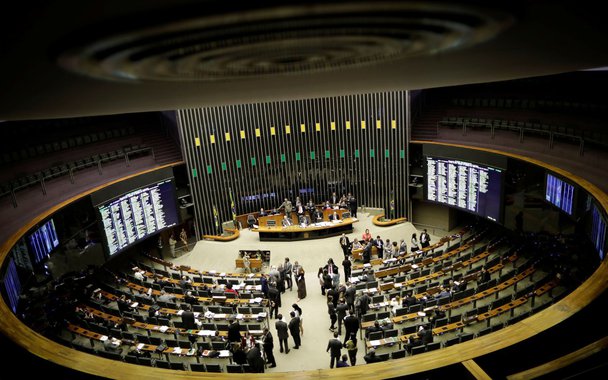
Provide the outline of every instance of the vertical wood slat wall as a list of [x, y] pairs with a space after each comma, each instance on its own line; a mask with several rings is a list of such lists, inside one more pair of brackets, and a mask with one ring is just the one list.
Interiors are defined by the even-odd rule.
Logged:
[[[333, 190], [339, 195], [350, 192], [356, 197], [359, 206], [382, 208], [391, 217], [408, 217], [408, 142], [406, 106], [407, 93], [403, 91], [311, 99], [178, 110], [177, 115], [181, 141], [188, 169], [195, 210], [196, 227], [198, 235], [219, 233], [214, 216], [214, 206], [218, 214], [219, 226], [224, 221], [232, 220], [231, 190], [237, 215], [280, 206], [285, 197], [294, 202], [299, 195], [304, 203], [310, 198], [318, 204], [328, 200]], [[391, 212], [391, 200], [395, 202]]]

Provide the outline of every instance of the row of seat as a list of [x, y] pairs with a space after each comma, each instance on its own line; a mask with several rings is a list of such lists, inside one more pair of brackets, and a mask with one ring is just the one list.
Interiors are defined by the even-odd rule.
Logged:
[[107, 162], [123, 158], [128, 154], [131, 158], [135, 154], [148, 154], [152, 149], [144, 145], [134, 144], [129, 144], [117, 149], [102, 153], [89, 156], [68, 162], [54, 164], [46, 169], [27, 174], [22, 175], [12, 180], [4, 182], [0, 184], [0, 197], [15, 191], [34, 185], [39, 184], [52, 179], [67, 175], [71, 175], [75, 171], [100, 165]]
[[84, 135], [78, 135], [61, 140], [48, 142], [18, 149], [12, 151], [8, 150], [3, 152], [0, 156], [0, 166], [14, 163], [37, 157], [79, 147], [114, 138], [126, 137], [135, 134], [135, 129], [132, 127], [124, 127], [91, 133]]
[[472, 98], [452, 98], [451, 103], [453, 106], [466, 107], [481, 107], [504, 108], [536, 109], [543, 110], [586, 111], [595, 111], [606, 110], [607, 106], [603, 104], [575, 102], [564, 100], [538, 99], [497, 98]]

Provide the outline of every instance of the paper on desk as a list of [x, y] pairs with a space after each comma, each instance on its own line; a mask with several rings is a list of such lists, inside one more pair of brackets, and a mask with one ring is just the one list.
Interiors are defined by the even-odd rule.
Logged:
[[424, 312], [418, 312], [418, 316], [424, 317], [425, 315], [426, 317], [426, 313]]
[[223, 358], [228, 357], [230, 357], [230, 351], [228, 350], [220, 350], [219, 353], [219, 357]]
[[181, 316], [183, 314], [184, 310], [179, 309], [181, 310], [177, 311], [176, 315]]
[[378, 346], [380, 345], [380, 341], [378, 340], [372, 340], [371, 342], [370, 340], [370, 345], [374, 346]]
[[140, 350], [146, 345], [143, 343], [141, 343], [137, 345], [137, 349]]
[[167, 331], [169, 327], [167, 326], [161, 326], [159, 329], [159, 331], [163, 332], [163, 333]]
[[173, 353], [176, 354], [181, 354], [181, 348], [179, 347], [174, 347], [173, 349]]
[[103, 336], [100, 337], [100, 341], [104, 341], [108, 340], [108, 336], [103, 335]]

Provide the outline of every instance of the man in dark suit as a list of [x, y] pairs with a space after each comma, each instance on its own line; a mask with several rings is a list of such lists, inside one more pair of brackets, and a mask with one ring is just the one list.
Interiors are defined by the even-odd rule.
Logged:
[[430, 246], [430, 237], [428, 233], [427, 234], [427, 229], [424, 229], [420, 236], [420, 238], [421, 248], [425, 248]]
[[337, 274], [338, 272], [338, 266], [334, 264], [334, 263], [333, 259], [330, 258], [327, 263], [324, 267], [323, 269], [327, 271], [331, 278], [332, 277], [333, 279], [333, 274]]
[[351, 212], [351, 216], [353, 217], [357, 217], [357, 202], [355, 197], [349, 194], [348, 205], [349, 203], [349, 208]]
[[315, 223], [323, 221], [323, 213], [321, 210], [315, 209], [313, 213], [311, 215], [312, 221]]
[[334, 211], [333, 213], [329, 215], [329, 220], [332, 221], [336, 221], [340, 220], [340, 218], [338, 214]]
[[238, 321], [239, 320], [232, 320], [228, 328], [228, 338], [229, 342], [234, 343], [240, 343], [241, 341], [240, 325]]
[[254, 373], [264, 373], [264, 361], [262, 357], [260, 349], [259, 344], [256, 343], [253, 348], [252, 348], [246, 353], [247, 362]]
[[190, 305], [188, 305], [188, 309], [183, 311], [181, 315], [182, 323], [184, 328], [187, 329], [196, 329], [197, 327], [195, 321], [195, 316], [191, 309]]
[[360, 295], [358, 299], [358, 306], [357, 308], [359, 312], [359, 316], [361, 319], [363, 315], [366, 314], [369, 309], [370, 297], [366, 294], [368, 293], [360, 293]]
[[288, 326], [289, 327], [289, 331], [294, 341], [295, 346], [293, 348], [298, 350], [301, 344], [300, 333], [300, 321], [299, 317], [296, 316], [294, 311], [290, 312], [291, 319]]
[[371, 260], [371, 254], [373, 245], [371, 240], [368, 242], [367, 242], [365, 248], [364, 246], [363, 255], [362, 253], [364, 264], [369, 264]]
[[260, 210], [259, 217], [267, 216], [268, 215], [266, 211], [262, 208]]
[[[279, 340], [280, 346], [280, 352], [283, 353], [285, 348], [285, 353], [288, 354], [290, 350], [289, 351], [288, 344], [288, 338], [289, 336], [287, 323], [282, 320], [282, 314], [278, 314], [277, 319], [278, 319], [275, 323], [275, 327], [277, 331], [277, 335]], [[299, 333], [299, 326], [298, 331]]]
[[271, 364], [270, 368], [276, 368], [276, 362], [273, 353], [274, 344], [273, 341], [273, 337], [268, 328], [264, 328], [263, 333], [262, 340], [263, 344], [263, 348], [266, 356], [267, 364]]
[[351, 309], [348, 316], [344, 319], [345, 333], [344, 346], [346, 343], [351, 338], [356, 345], [357, 340], [356, 335], [358, 331], [359, 327], [359, 320], [354, 314], [354, 313]]
[[336, 364], [340, 359], [342, 344], [340, 340], [338, 339], [339, 333], [335, 332], [334, 331], [333, 338], [329, 340], [326, 352], [330, 352], [330, 368], [334, 368], [334, 364]]
[[270, 302], [270, 318], [273, 318], [273, 311], [275, 317], [278, 318], [278, 309], [282, 306], [281, 301], [281, 294], [279, 291], [275, 282], [271, 282], [269, 285], [268, 294], [268, 298]]
[[338, 325], [338, 334], [341, 335], [342, 331], [342, 323], [343, 323], [346, 316], [347, 310], [348, 312], [348, 307], [345, 301], [342, 297], [339, 301], [338, 305], [336, 307], [336, 312], [338, 320], [337, 319]]
[[349, 239], [346, 235], [347, 234], [342, 234], [342, 236], [340, 238], [340, 245], [343, 252], [345, 258], [347, 258], [351, 253], [350, 249], [351, 245], [351, 243]]

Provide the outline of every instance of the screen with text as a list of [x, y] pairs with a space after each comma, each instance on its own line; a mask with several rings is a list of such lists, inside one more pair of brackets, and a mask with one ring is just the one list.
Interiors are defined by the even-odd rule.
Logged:
[[123, 250], [129, 246], [141, 240], [166, 228], [172, 227], [179, 224], [174, 183], [169, 179], [131, 191], [117, 198], [99, 206], [98, 210], [101, 220], [109, 254], [113, 255]]
[[501, 169], [465, 161], [427, 156], [426, 161], [427, 174], [425, 190], [425, 199], [429, 201], [443, 204], [477, 214], [493, 221], [500, 222], [501, 218], [503, 178], [503, 170]]
[[569, 184], [550, 174], [547, 174], [546, 179], [546, 194], [545, 199], [565, 212], [569, 215], [572, 215], [574, 195], [574, 186]]

